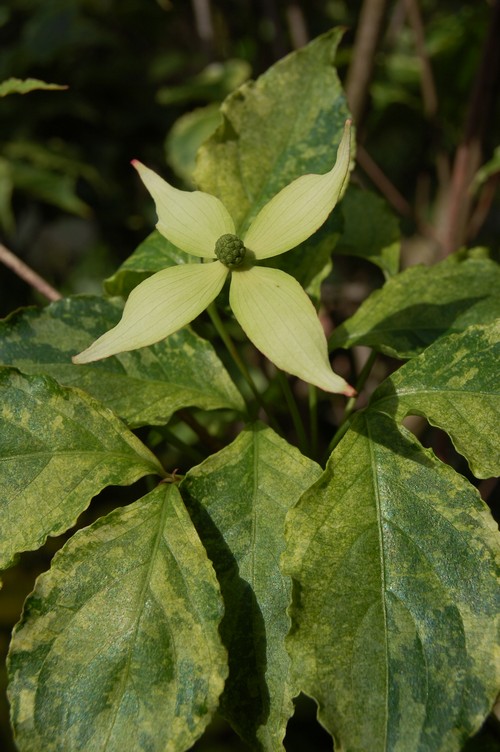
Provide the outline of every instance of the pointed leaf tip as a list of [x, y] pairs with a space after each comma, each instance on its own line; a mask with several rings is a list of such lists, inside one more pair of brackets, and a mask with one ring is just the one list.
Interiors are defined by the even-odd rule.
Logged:
[[188, 324], [212, 302], [221, 290], [228, 273], [227, 267], [216, 261], [208, 264], [186, 264], [167, 268], [153, 275], [134, 288], [126, 303], [122, 318], [114, 328], [105, 333], [85, 350], [72, 358], [74, 364], [84, 364], [123, 352], [133, 350], [156, 343]]
[[352, 120], [346, 120], [342, 139], [338, 148], [336, 162], [330, 171], [325, 174], [305, 174], [293, 181], [272, 198], [263, 208], [251, 224], [244, 238], [245, 245], [254, 253], [257, 259], [268, 258], [285, 252], [293, 248], [311, 236], [324, 223], [343, 193], [349, 174], [351, 144], [350, 135]]
[[185, 191], [175, 188], [153, 171], [137, 160], [133, 160], [132, 164], [154, 200], [158, 217], [157, 228], [164, 237], [183, 251], [204, 258], [215, 258], [214, 250], [216, 241], [224, 234], [234, 234], [235, 229], [233, 220], [220, 200], [214, 196], [200, 191]]
[[251, 341], [277, 367], [328, 392], [353, 396], [354, 391], [341, 376], [334, 373], [330, 366], [325, 335], [313, 305], [301, 286], [293, 277], [278, 269], [256, 266], [248, 270], [233, 272], [230, 289], [230, 303], [235, 316]]

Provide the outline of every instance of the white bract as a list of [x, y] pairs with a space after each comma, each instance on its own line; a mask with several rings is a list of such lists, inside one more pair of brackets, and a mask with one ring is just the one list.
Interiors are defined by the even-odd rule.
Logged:
[[311, 236], [325, 221], [337, 202], [348, 178], [350, 157], [350, 121], [347, 121], [335, 164], [326, 175], [306, 174], [293, 181], [270, 200], [257, 215], [241, 238], [237, 237], [234, 221], [221, 201], [214, 196], [200, 191], [188, 192], [176, 189], [140, 162], [132, 162], [154, 200], [158, 216], [157, 228], [161, 234], [183, 251], [201, 258], [206, 262], [168, 267], [145, 280], [132, 291], [126, 303], [121, 321], [73, 359], [74, 363], [83, 364], [155, 343], [165, 338], [193, 320], [215, 299], [230, 274], [230, 305], [243, 330], [258, 349], [279, 368], [327, 391], [353, 395], [354, 391], [345, 380], [333, 372], [329, 362], [326, 338], [312, 302], [296, 280], [281, 270], [256, 265], [255, 261], [272, 257], [290, 250]]

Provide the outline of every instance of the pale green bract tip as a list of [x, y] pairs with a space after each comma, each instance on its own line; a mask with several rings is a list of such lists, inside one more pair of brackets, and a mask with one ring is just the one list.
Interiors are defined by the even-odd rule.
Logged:
[[329, 392], [351, 395], [355, 392], [343, 378], [333, 372], [329, 362], [326, 337], [313, 305], [301, 286], [294, 278], [280, 270], [257, 266], [247, 270], [233, 272], [230, 289], [230, 305], [237, 319], [250, 340], [267, 358], [279, 368]]
[[217, 240], [222, 235], [235, 232], [234, 222], [222, 202], [214, 196], [200, 191], [183, 191], [175, 188], [153, 171], [135, 159], [133, 164], [154, 200], [158, 217], [157, 227], [160, 233], [181, 250], [199, 257], [208, 258], [215, 258], [214, 248]]
[[349, 174], [350, 152], [350, 135], [351, 121], [347, 120], [345, 125], [342, 139], [338, 149], [335, 165], [328, 173], [322, 175], [308, 174], [299, 177], [279, 192], [266, 204], [253, 221], [243, 239], [246, 247], [254, 253], [257, 259], [268, 258], [285, 252], [295, 247], [312, 235], [326, 220], [341, 196]]
[[179, 265], [162, 270], [145, 280], [132, 291], [126, 303], [122, 318], [118, 324], [99, 338], [88, 348], [72, 358], [75, 364], [89, 363], [121, 352], [128, 351], [156, 343], [178, 330], [190, 322], [197, 316], [213, 301], [220, 291], [228, 274], [228, 269], [218, 261], [212, 263]]

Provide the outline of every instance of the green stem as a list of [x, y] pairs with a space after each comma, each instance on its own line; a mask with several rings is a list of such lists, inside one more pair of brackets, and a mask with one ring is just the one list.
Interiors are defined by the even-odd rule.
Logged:
[[[277, 432], [281, 433], [269, 411], [269, 410], [255, 384], [244, 362], [240, 356], [224, 324], [219, 315], [214, 303], [208, 306], [207, 311], [215, 328], [222, 340], [234, 362], [241, 374], [248, 384], [257, 402], [267, 415], [270, 423]], [[249, 409], [247, 404], [247, 412], [250, 418], [251, 416]]]
[[[349, 426], [350, 417], [355, 407], [358, 395], [348, 398], [342, 420], [328, 447], [327, 453], [330, 454], [340, 441], [346, 432]], [[372, 350], [358, 377], [356, 385], [356, 392], [359, 394], [363, 388], [375, 362], [378, 353], [374, 350]]]
[[317, 388], [312, 385], [308, 385], [309, 422], [310, 424], [310, 447], [311, 451], [310, 456], [316, 459], [318, 450], [318, 423], [317, 400]]
[[282, 371], [278, 370], [278, 379], [286, 400], [294, 426], [297, 435], [299, 447], [302, 453], [308, 453], [307, 448], [307, 437], [303, 422], [300, 415], [296, 401], [293, 394], [288, 380]]

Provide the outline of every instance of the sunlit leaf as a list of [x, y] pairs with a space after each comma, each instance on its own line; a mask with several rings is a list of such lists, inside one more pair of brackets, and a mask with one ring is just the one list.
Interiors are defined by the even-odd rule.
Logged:
[[50, 571], [39, 578], [12, 641], [10, 659], [12, 715], [19, 749], [52, 752], [129, 750], [186, 751], [202, 733], [216, 707], [227, 670], [226, 654], [217, 631], [223, 609], [219, 589], [212, 567], [185, 510], [176, 487], [164, 484], [129, 507], [119, 508], [90, 527], [77, 533], [55, 558]]
[[400, 419], [409, 414], [424, 415], [432, 424], [442, 428], [449, 433], [458, 451], [467, 457], [475, 476], [484, 478], [500, 475], [500, 448], [499, 439], [500, 413], [500, 385], [498, 377], [498, 365], [500, 361], [500, 321], [487, 326], [472, 326], [463, 332], [440, 339], [421, 354], [400, 368], [376, 390], [370, 403], [374, 410], [386, 413]]
[[57, 535], [70, 528], [95, 495], [108, 485], [127, 485], [148, 474], [165, 475], [157, 459], [118, 419], [111, 411], [83, 392], [62, 387], [48, 377], [22, 375], [12, 369], [0, 369], [0, 453], [2, 469], [0, 476], [0, 568], [11, 564], [16, 553], [37, 548], [51, 535]]
[[284, 640], [290, 625], [286, 610], [291, 600], [291, 581], [281, 575], [279, 563], [284, 546], [284, 517], [301, 495], [320, 475], [320, 468], [280, 438], [269, 428], [258, 425], [248, 428], [230, 445], [187, 473], [181, 489], [197, 529], [218, 574], [226, 609], [220, 632], [229, 654], [230, 672], [222, 699], [222, 711], [241, 736], [254, 748], [271, 752], [281, 750], [286, 724], [293, 711], [292, 698], [295, 693], [289, 678], [290, 661], [284, 646]]
[[405, 430], [397, 428], [391, 418], [367, 411], [358, 415], [331, 457], [324, 475], [302, 498], [287, 520], [288, 546], [283, 565], [296, 584], [296, 598], [291, 610], [293, 625], [288, 644], [300, 688], [319, 702], [321, 723], [333, 734], [339, 747], [354, 752], [408, 752], [458, 752], [468, 736], [478, 729], [494, 700], [500, 683], [498, 643], [500, 542], [494, 522], [476, 490], [465, 479], [440, 462]]

